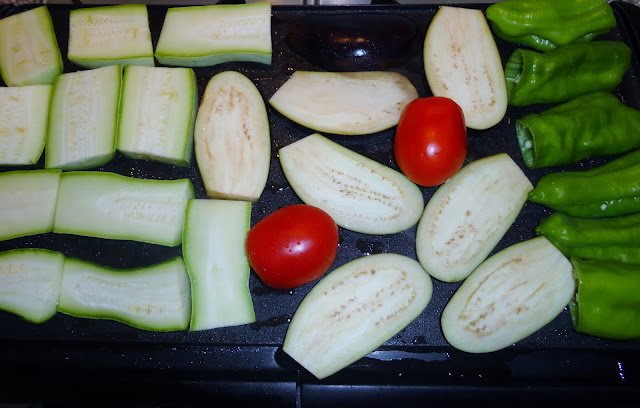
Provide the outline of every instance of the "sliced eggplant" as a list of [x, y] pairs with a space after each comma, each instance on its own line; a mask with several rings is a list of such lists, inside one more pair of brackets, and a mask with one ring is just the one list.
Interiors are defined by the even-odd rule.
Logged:
[[424, 200], [421, 190], [403, 174], [346, 148], [317, 133], [306, 137], [280, 149], [279, 156], [285, 176], [300, 199], [307, 204], [321, 208], [329, 214], [339, 226], [353, 231], [371, 234], [393, 234], [409, 228], [417, 223], [424, 208]]
[[533, 186], [523, 172], [507, 154], [502, 153], [473, 162], [465, 167], [437, 190], [427, 204], [418, 226], [416, 238], [416, 248], [418, 259], [428, 273], [441, 281], [454, 282], [465, 279], [490, 253], [510, 227], [522, 209]]
[[407, 104], [418, 97], [418, 91], [405, 76], [395, 72], [379, 71], [340, 73], [336, 72], [322, 72], [296, 71], [276, 92], [268, 102], [284, 116], [299, 124], [315, 131], [345, 135], [358, 135], [374, 133], [396, 126], [400, 116]]
[[262, 193], [267, 181], [270, 163], [271, 145], [269, 124], [265, 104], [259, 91], [250, 79], [236, 71], [225, 71], [212, 77], [206, 88], [196, 117], [194, 138], [197, 163], [209, 197], [256, 201]]
[[419, 52], [421, 37], [416, 23], [405, 16], [389, 14], [359, 13], [349, 13], [347, 14], [305, 14], [291, 24], [285, 36], [286, 41], [296, 53], [323, 70], [332, 71], [384, 70], [403, 64]]
[[324, 277], [305, 297], [293, 316], [284, 341], [283, 350], [319, 379], [329, 376], [370, 353], [404, 328], [423, 312], [431, 299], [432, 291], [431, 278], [415, 260], [399, 254], [378, 254], [360, 258], [343, 265]]
[[573, 276], [571, 262], [544, 237], [538, 237], [512, 246], [487, 259], [460, 286], [444, 309], [441, 320], [442, 328], [446, 340], [454, 347], [460, 350], [472, 353], [480, 353], [496, 351], [507, 347], [532, 334], [547, 324], [563, 311], [574, 295], [576, 286]]
[[506, 84], [501, 59], [491, 31], [481, 10], [445, 6], [441, 6], [431, 22], [427, 31], [424, 44], [424, 63], [427, 80], [433, 95], [447, 97], [454, 100], [463, 110], [467, 127], [474, 129], [486, 129], [499, 123], [505, 115], [508, 103]]

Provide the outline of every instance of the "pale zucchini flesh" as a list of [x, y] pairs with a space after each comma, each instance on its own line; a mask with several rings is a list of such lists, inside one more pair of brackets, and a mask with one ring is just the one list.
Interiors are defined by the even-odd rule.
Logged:
[[423, 312], [431, 299], [432, 291], [432, 280], [416, 261], [403, 255], [386, 253], [362, 257], [341, 266], [324, 277], [305, 297], [293, 316], [284, 341], [283, 350], [319, 379], [325, 378], [367, 355], [403, 329]]
[[408, 229], [417, 223], [424, 209], [424, 200], [421, 190], [403, 174], [355, 152], [317, 133], [308, 136], [280, 149], [279, 156], [285, 176], [299, 198], [307, 204], [321, 208], [329, 214], [339, 226], [353, 231], [371, 234], [392, 234]]
[[8, 87], [0, 87], [0, 165], [32, 165], [38, 162], [44, 150], [45, 144], [51, 85], [30, 85], [32, 86]]
[[523, 172], [507, 154], [501, 153], [472, 162], [466, 166], [437, 190], [427, 204], [419, 222], [416, 237], [416, 249], [418, 260], [429, 274], [440, 281], [455, 282], [465, 279], [491, 252], [514, 222], [527, 200], [528, 192], [534, 188]]
[[184, 233], [182, 246], [184, 259], [191, 282], [192, 312], [190, 322], [190, 331], [196, 331], [231, 326], [243, 325], [255, 322], [255, 315], [249, 286], [250, 268], [245, 249], [245, 242], [250, 227], [251, 203], [246, 201], [226, 200], [193, 199], [187, 204]]
[[271, 153], [271, 144], [269, 124], [265, 104], [259, 91], [250, 79], [236, 71], [224, 71], [213, 76], [207, 85], [196, 116], [194, 138], [196, 161], [205, 185], [207, 195], [212, 198], [236, 199], [243, 201], [257, 201], [265, 187], [269, 172]]
[[572, 264], [544, 236], [521, 242], [505, 249], [484, 261], [460, 286], [444, 309], [441, 319], [442, 329], [446, 339], [454, 348], [471, 353], [483, 353], [496, 351], [508, 347], [534, 333], [558, 316], [569, 303], [575, 292], [575, 283], [572, 272]]
[[67, 170], [78, 170], [98, 167], [107, 163], [115, 156], [115, 141], [122, 72], [120, 65], [114, 65], [95, 69], [66, 73], [59, 76], [54, 83], [51, 97], [45, 154], [45, 167]]
[[0, 173], [0, 240], [6, 240], [19, 237], [51, 232], [53, 228], [60, 176], [60, 170], [39, 170], [19, 170]]
[[167, 180], [139, 179], [106, 172], [79, 171], [62, 173], [60, 181], [53, 228], [53, 232], [111, 239], [118, 239], [152, 243], [167, 246], [176, 246], [181, 243], [185, 209], [188, 200], [194, 197], [193, 187], [189, 179]]
[[188, 67], [210, 66], [231, 61], [241, 61], [271, 64], [272, 56], [271, 17], [271, 2], [260, 2], [245, 4], [212, 5], [168, 8], [154, 55], [160, 64]]
[[194, 70], [186, 68], [148, 67], [131, 65], [125, 68], [122, 89], [116, 150], [128, 157], [136, 159], [147, 159], [186, 167], [190, 166], [193, 150], [193, 129], [197, 106], [196, 80]]
[[114, 269], [73, 258], [66, 258], [64, 262], [59, 300], [58, 311], [76, 317], [115, 320], [134, 327], [150, 331], [176, 331], [188, 329], [191, 304], [189, 278], [182, 258], [177, 257], [158, 264], [140, 268], [121, 270]]
[[39, 248], [24, 248], [11, 250], [0, 253], [0, 309], [5, 310], [20, 316], [27, 321], [34, 323], [42, 323], [56, 314], [59, 294], [61, 286], [64, 257], [61, 253]]
[[149, 25], [147, 7], [143, 4], [127, 4], [121, 5], [85, 8], [74, 9], [70, 12], [69, 21], [70, 26], [67, 57], [72, 62], [84, 68], [96, 68], [111, 65], [131, 65], [154, 66], [153, 48]]
[[410, 102], [418, 97], [418, 92], [411, 82], [404, 76], [398, 73], [382, 71], [354, 72], [322, 72], [296, 71], [276, 92], [269, 100], [270, 104], [284, 116], [301, 125], [318, 132], [346, 135], [360, 135], [374, 133], [396, 126], [403, 110]]
[[429, 25], [425, 39], [423, 55], [426, 77], [433, 96], [447, 97], [453, 100], [462, 108], [467, 126], [473, 129], [486, 129], [499, 123], [505, 115], [508, 103], [506, 84], [501, 58], [491, 31], [482, 11], [480, 10], [448, 6], [441, 6]]
[[47, 6], [41, 6], [10, 16], [0, 19], [0, 75], [6, 86], [46, 85], [52, 84], [55, 78], [63, 72], [63, 63], [53, 26], [52, 20]]

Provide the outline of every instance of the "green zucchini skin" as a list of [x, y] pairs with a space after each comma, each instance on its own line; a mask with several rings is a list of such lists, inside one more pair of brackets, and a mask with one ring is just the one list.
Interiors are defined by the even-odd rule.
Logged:
[[114, 320], [143, 330], [160, 332], [184, 330], [188, 328], [191, 305], [189, 280], [184, 263], [180, 256], [155, 265], [127, 270], [117, 270], [75, 258], [66, 258], [63, 267], [61, 287], [57, 311], [76, 317]]
[[166, 180], [139, 179], [106, 172], [80, 171], [76, 172], [65, 172], [61, 176], [53, 228], [53, 232], [112, 239], [118, 239], [138, 241], [173, 247], [181, 244], [185, 210], [188, 200], [194, 196], [193, 186], [190, 179]]
[[9, 171], [0, 173], [0, 233], [0, 240], [4, 240], [50, 232], [53, 230], [55, 212], [61, 171], [55, 169], [47, 170], [39, 169], [37, 170], [21, 170]]
[[250, 268], [245, 249], [245, 242], [250, 227], [251, 203], [247, 201], [198, 199], [191, 199], [187, 205], [183, 243], [183, 255], [191, 281], [192, 299], [192, 309], [190, 330], [195, 331], [247, 324], [255, 322], [255, 315], [249, 286]]
[[0, 253], [0, 309], [13, 313], [32, 323], [43, 323], [56, 314], [59, 294], [61, 286], [64, 256], [59, 252], [38, 248], [19, 248]]
[[40, 6], [0, 20], [0, 75], [7, 86], [47, 85], [51, 85], [56, 77], [63, 73], [63, 61], [56, 37], [50, 13], [47, 6]]
[[155, 52], [155, 56], [159, 63], [166, 65], [189, 67], [202, 67], [235, 61], [240, 61], [271, 64], [272, 58], [271, 17], [271, 3], [266, 1], [256, 3], [178, 7], [168, 8]]

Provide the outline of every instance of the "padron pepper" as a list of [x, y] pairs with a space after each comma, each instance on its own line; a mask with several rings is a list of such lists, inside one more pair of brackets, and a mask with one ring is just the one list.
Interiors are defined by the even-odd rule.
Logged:
[[592, 219], [574, 217], [555, 211], [553, 214], [540, 222], [535, 230], [537, 235], [543, 235], [561, 252], [567, 257], [576, 257], [587, 259], [607, 260], [625, 262], [640, 263], [640, 214], [634, 214], [616, 217]]
[[531, 113], [517, 120], [515, 125], [517, 138], [525, 165], [531, 169], [576, 163], [588, 157], [597, 156], [610, 156], [628, 152], [640, 146], [640, 111], [627, 106], [610, 92], [597, 92], [579, 97], [539, 113]]
[[631, 58], [631, 50], [625, 43], [618, 41], [593, 41], [593, 42], [568, 45], [543, 53], [530, 50], [516, 49], [508, 59], [504, 70], [509, 102], [512, 106], [524, 106], [542, 103], [558, 103], [568, 101], [578, 96], [598, 91], [612, 91], [619, 85], [630, 64]]
[[589, 41], [599, 35], [609, 32], [617, 23], [611, 7], [606, 0], [508, 0], [493, 4], [486, 9], [486, 18], [492, 22], [492, 28], [496, 35], [506, 41], [526, 45], [542, 51], [547, 51], [563, 45], [579, 42]]
[[612, 217], [631, 214], [640, 213], [640, 150], [636, 150], [591, 170], [579, 171], [551, 172], [541, 177], [534, 189], [529, 194], [529, 201], [547, 206], [553, 209], [575, 217], [592, 218]]
[[574, 299], [569, 305], [572, 322], [577, 332], [597, 337], [616, 340], [640, 339], [640, 298], [637, 291], [640, 286], [640, 264], [571, 258], [577, 285], [577, 291]]

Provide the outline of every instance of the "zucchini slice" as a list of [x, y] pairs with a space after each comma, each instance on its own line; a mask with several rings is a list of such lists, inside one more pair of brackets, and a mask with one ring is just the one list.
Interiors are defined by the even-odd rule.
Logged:
[[416, 260], [397, 254], [377, 254], [354, 260], [338, 268], [324, 277], [305, 297], [293, 316], [284, 341], [283, 350], [319, 379], [329, 376], [370, 353], [403, 329], [423, 312], [432, 297], [432, 280]]
[[419, 97], [417, 90], [405, 76], [394, 72], [378, 71], [352, 72], [339, 73], [335, 72], [320, 72], [296, 71], [276, 92], [269, 100], [270, 104], [284, 116], [299, 124], [315, 131], [343, 135], [359, 135], [375, 133], [397, 125], [402, 112], [408, 103]]
[[441, 6], [429, 25], [425, 39], [423, 56], [426, 76], [430, 88], [434, 96], [443, 96], [454, 100], [462, 108], [467, 126], [473, 129], [486, 129], [499, 123], [506, 114], [508, 100], [505, 77], [501, 59], [491, 31], [481, 10], [447, 6]]
[[64, 262], [59, 300], [58, 311], [76, 317], [115, 320], [147, 331], [175, 331], [184, 330], [188, 327], [191, 306], [189, 280], [184, 263], [180, 256], [156, 265], [128, 270], [117, 270], [74, 258], [66, 258]]
[[189, 179], [167, 180], [138, 179], [107, 172], [77, 171], [79, 172], [66, 172], [61, 175], [53, 229], [54, 232], [112, 239], [121, 239], [152, 243], [167, 246], [176, 246], [181, 243], [185, 209], [188, 200], [194, 197], [193, 187]]
[[250, 268], [245, 249], [245, 242], [250, 227], [251, 203], [246, 201], [191, 199], [187, 204], [183, 242], [183, 255], [191, 281], [192, 307], [190, 330], [194, 331], [247, 324], [255, 322], [255, 315], [249, 287]]
[[32, 323], [42, 323], [55, 315], [61, 286], [64, 257], [61, 253], [39, 248], [27, 248], [23, 249], [14, 249], [0, 253], [0, 309], [13, 313]]
[[115, 141], [122, 72], [119, 64], [96, 69], [62, 74], [54, 82], [50, 105], [45, 155], [45, 167], [67, 170], [78, 170], [98, 167], [107, 163], [115, 156]]
[[257, 201], [266, 185], [269, 171], [271, 151], [270, 129], [265, 104], [259, 91], [250, 79], [235, 71], [225, 71], [213, 76], [206, 87], [196, 118], [194, 137], [196, 160], [209, 197], [235, 199], [243, 201]]
[[75, 64], [85, 68], [97, 68], [109, 65], [133, 65], [154, 66], [153, 48], [150, 31], [147, 8], [145, 4], [128, 4], [121, 5], [85, 8], [74, 9], [70, 12], [69, 23], [68, 59]]
[[321, 208], [331, 216], [339, 226], [353, 231], [371, 234], [393, 234], [409, 228], [417, 223], [424, 209], [424, 200], [421, 190], [403, 174], [346, 148], [317, 133], [306, 137], [280, 149], [279, 156], [285, 176], [300, 199], [307, 204]]
[[53, 26], [52, 20], [47, 6], [41, 6], [10, 16], [0, 19], [0, 75], [6, 86], [46, 85], [52, 84], [55, 78], [63, 72], [63, 63]]
[[0, 240], [6, 240], [19, 237], [51, 232], [53, 228], [59, 182], [61, 174], [60, 170], [18, 170], [0, 173], [0, 232]]
[[454, 348], [471, 353], [482, 353], [496, 351], [507, 347], [527, 337], [547, 324], [563, 311], [574, 295], [576, 286], [573, 276], [571, 262], [544, 237], [538, 237], [512, 246], [487, 259], [463, 282], [444, 309], [441, 319], [442, 329], [446, 339]]
[[196, 76], [193, 70], [189, 68], [148, 67], [132, 65], [125, 67], [119, 113], [119, 123], [116, 150], [128, 157], [136, 159], [148, 159], [186, 167], [190, 166], [193, 150], [193, 129], [197, 106]]
[[161, 64], [188, 67], [210, 66], [231, 61], [242, 61], [271, 64], [272, 58], [271, 15], [271, 2], [260, 2], [247, 4], [212, 5], [169, 8], [166, 14], [154, 56]]
[[416, 237], [416, 248], [418, 259], [428, 273], [439, 280], [447, 282], [456, 282], [464, 279], [487, 257], [511, 226], [522, 209], [533, 186], [523, 172], [507, 154], [501, 153], [473, 162], [466, 166], [437, 190], [427, 204], [418, 226]]
[[38, 162], [44, 151], [50, 97], [51, 93], [51, 85], [30, 85], [32, 86], [9, 87], [0, 87], [0, 165], [32, 165]]

